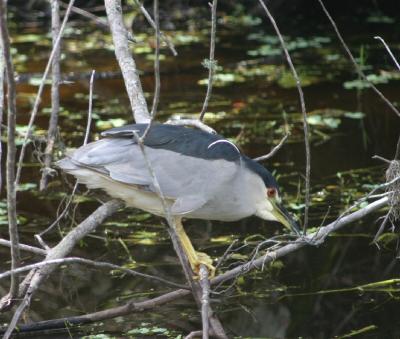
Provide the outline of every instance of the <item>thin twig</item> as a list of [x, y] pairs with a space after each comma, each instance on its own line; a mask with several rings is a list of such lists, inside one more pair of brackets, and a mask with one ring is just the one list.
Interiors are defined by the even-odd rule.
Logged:
[[274, 148], [268, 153], [268, 154], [252, 159], [258, 162], [266, 160], [271, 158], [281, 149], [283, 145], [286, 141], [289, 136], [288, 132]]
[[386, 163], [390, 164], [391, 162], [391, 161], [385, 158], [378, 155], [374, 155], [373, 157], [372, 155], [372, 159], [375, 159], [380, 160]]
[[26, 149], [28, 143], [28, 139], [31, 137], [33, 125], [38, 111], [43, 91], [48, 75], [59, 45], [71, 11], [74, 0], [70, 0], [68, 7], [65, 13], [63, 21], [61, 26], [56, 40], [53, 44], [53, 47], [50, 55], [38, 89], [31, 113], [27, 131], [21, 148], [18, 164], [17, 170], [17, 174], [15, 180], [17, 187], [20, 180], [21, 171]]
[[10, 276], [16, 273], [20, 273], [43, 267], [49, 265], [54, 265], [58, 266], [66, 264], [72, 264], [76, 263], [83, 264], [91, 266], [98, 268], [107, 268], [113, 270], [118, 270], [129, 275], [135, 276], [150, 280], [161, 282], [166, 285], [177, 288], [186, 289], [188, 288], [183, 285], [162, 278], [157, 276], [146, 274], [106, 262], [95, 261], [78, 257], [67, 257], [58, 259], [46, 260], [33, 264], [28, 265], [20, 267], [14, 270], [7, 271], [0, 274], [0, 280]]
[[[0, 39], [0, 125], [1, 127], [3, 122], [4, 102], [4, 94], [5, 86], [4, 88], [5, 72], [5, 62], [3, 50], [3, 46], [2, 39]], [[3, 188], [2, 160], [3, 152], [3, 146], [1, 142], [0, 143], [0, 193], [2, 192]], [[0, 127], [0, 140], [2, 140], [2, 130]]]
[[[146, 19], [153, 29], [156, 29], [156, 24], [152, 18], [151, 16], [143, 5], [139, 0], [134, 0], [134, 1]], [[160, 36], [163, 41], [164, 41], [171, 51], [173, 55], [173, 56], [177, 56], [178, 54], [171, 40], [164, 33], [160, 31]]]
[[[89, 19], [93, 21], [99, 26], [108, 30], [109, 30], [109, 26], [107, 20], [105, 20], [87, 11], [77, 7], [73, 6], [72, 9], [73, 12]], [[64, 8], [67, 8], [67, 5], [61, 1], [60, 2], [60, 6]]]
[[306, 234], [306, 230], [308, 226], [308, 214], [310, 203], [310, 186], [311, 164], [311, 156], [309, 138], [309, 125], [308, 127], [306, 108], [305, 104], [304, 95], [301, 85], [300, 79], [294, 66], [287, 48], [282, 35], [272, 15], [263, 0], [259, 0], [259, 2], [263, 8], [272, 24], [279, 39], [281, 46], [284, 51], [286, 58], [294, 78], [295, 78], [297, 90], [298, 90], [302, 113], [303, 121], [304, 138], [306, 158], [306, 165], [305, 188], [305, 203], [304, 218], [303, 233]]
[[154, 120], [158, 105], [159, 101], [160, 91], [160, 38], [159, 17], [158, 0], [154, 0], [154, 10], [155, 32], [155, 39], [156, 43], [155, 48], [154, 73], [155, 81], [155, 86], [153, 102], [151, 112], [151, 116], [152, 120]]
[[229, 255], [230, 252], [233, 247], [238, 241], [238, 239], [234, 239], [232, 242], [225, 251], [223, 255], [219, 258], [218, 259], [217, 263], [215, 267], [216, 270], [222, 265]]
[[[31, 245], [18, 244], [18, 248], [19, 246], [20, 250], [30, 252], [34, 254], [42, 255], [46, 255], [47, 253], [48, 252], [38, 247], [30, 246]], [[8, 247], [11, 247], [11, 241], [4, 239], [0, 238], [0, 245]]]
[[62, 212], [52, 224], [44, 230], [37, 234], [40, 238], [42, 236], [54, 228], [65, 215], [68, 211], [68, 209], [73, 199], [75, 193], [78, 186], [78, 183], [75, 183], [74, 187], [71, 194], [70, 195], [65, 207], [63, 211]]
[[205, 65], [209, 70], [206, 95], [200, 115], [199, 120], [202, 121], [206, 112], [211, 95], [212, 91], [213, 84], [214, 74], [216, 70], [216, 62], [214, 58], [215, 52], [216, 31], [217, 23], [217, 17], [216, 13], [217, 9], [217, 0], [213, 0], [211, 8], [212, 15], [211, 22], [210, 46], [209, 60], [205, 61]]
[[385, 217], [378, 230], [372, 242], [378, 245], [378, 240], [380, 236], [384, 230], [392, 212], [393, 207], [392, 206], [386, 214]]
[[48, 178], [54, 170], [49, 167], [52, 161], [52, 155], [57, 132], [58, 126], [58, 118], [60, 107], [59, 87], [61, 79], [60, 61], [61, 51], [61, 42], [56, 47], [55, 44], [60, 31], [60, 25], [59, 0], [51, 0], [51, 26], [52, 40], [54, 51], [54, 55], [52, 63], [51, 75], [52, 79], [51, 92], [51, 112], [48, 129], [46, 146], [44, 154], [44, 165], [42, 171], [42, 176], [40, 182], [40, 191], [47, 189]]
[[383, 94], [380, 90], [378, 90], [374, 84], [368, 80], [366, 76], [352, 54], [349, 48], [345, 42], [335, 22], [329, 13], [322, 0], [318, 0], [318, 1], [331, 24], [336, 34], [347, 54], [354, 66], [357, 73], [363, 80], [368, 83], [375, 93], [387, 104], [390, 109], [400, 117], [400, 113], [397, 109]]
[[[6, 2], [0, 0], [0, 26], [7, 81], [8, 130], [7, 143], [6, 175], [7, 185], [7, 204], [9, 237], [11, 241], [11, 269], [14, 270], [19, 266], [20, 262], [19, 242], [17, 216], [16, 203], [15, 165], [16, 157], [15, 131], [16, 127], [16, 88], [14, 76], [14, 68], [10, 48], [10, 41], [7, 23], [7, 19]], [[13, 274], [11, 278], [10, 295], [11, 299], [17, 296], [18, 292], [19, 278], [18, 274]]]
[[89, 100], [88, 113], [87, 122], [86, 131], [84, 139], [83, 145], [86, 145], [88, 141], [90, 135], [90, 131], [92, 119], [93, 96], [93, 86], [94, 82], [95, 70], [92, 70], [89, 86], [90, 87], [89, 92]]
[[155, 85], [153, 101], [150, 116], [150, 120], [141, 138], [144, 141], [151, 127], [156, 115], [159, 101], [161, 84], [160, 79], [160, 59], [159, 61], [160, 55], [160, 40], [159, 17], [159, 13], [158, 0], [154, 0], [154, 5], [153, 12], [154, 10], [155, 30], [155, 38], [156, 42], [154, 60], [154, 71]]
[[375, 36], [374, 39], [380, 40], [383, 44], [391, 58], [395, 64], [398, 70], [400, 71], [400, 65], [396, 58], [392, 52], [390, 48], [386, 43], [384, 39], [379, 36]]
[[202, 331], [194, 331], [190, 332], [186, 337], [185, 335], [184, 339], [192, 339], [198, 337], [202, 337], [203, 333]]

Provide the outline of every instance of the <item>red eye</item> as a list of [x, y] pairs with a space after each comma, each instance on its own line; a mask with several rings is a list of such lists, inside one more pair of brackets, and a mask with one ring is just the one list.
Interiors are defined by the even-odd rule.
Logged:
[[270, 199], [271, 198], [275, 197], [276, 193], [277, 192], [275, 188], [268, 188], [267, 191], [267, 195]]

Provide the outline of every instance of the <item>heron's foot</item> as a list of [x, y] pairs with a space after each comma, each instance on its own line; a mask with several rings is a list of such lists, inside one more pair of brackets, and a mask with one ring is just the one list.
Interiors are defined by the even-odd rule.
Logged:
[[207, 267], [209, 274], [209, 279], [213, 278], [215, 275], [216, 268], [212, 265], [213, 261], [206, 253], [196, 251], [195, 254], [195, 259], [190, 262], [191, 266], [192, 269], [195, 274], [194, 279], [197, 280], [199, 279], [200, 266], [203, 265]]

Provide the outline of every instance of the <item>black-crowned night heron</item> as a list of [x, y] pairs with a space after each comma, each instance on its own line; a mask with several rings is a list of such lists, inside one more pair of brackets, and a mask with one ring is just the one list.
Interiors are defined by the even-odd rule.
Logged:
[[[254, 215], [266, 220], [277, 221], [297, 233], [297, 225], [282, 205], [278, 185], [270, 172], [257, 162], [240, 153], [239, 149], [231, 142], [218, 135], [207, 133], [201, 130], [171, 125], [153, 124], [145, 138], [144, 142], [147, 159], [153, 169], [167, 203], [171, 216], [175, 219], [178, 236], [185, 251], [193, 271], [197, 272], [201, 263], [207, 265], [213, 273], [212, 261], [206, 254], [195, 251], [182, 226], [182, 218], [187, 218], [226, 221], [234, 221]], [[135, 124], [112, 129], [101, 134], [104, 138], [81, 147], [57, 163], [60, 168], [76, 177], [80, 183], [86, 184], [90, 188], [101, 188], [113, 197], [121, 199], [129, 206], [141, 209], [160, 216], [165, 216], [161, 200], [157, 193], [147, 162], [133, 132], [140, 136], [144, 134], [147, 124]]]

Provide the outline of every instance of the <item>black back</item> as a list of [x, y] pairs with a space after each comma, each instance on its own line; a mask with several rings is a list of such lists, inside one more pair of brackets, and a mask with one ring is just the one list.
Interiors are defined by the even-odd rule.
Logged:
[[[167, 150], [179, 153], [184, 155], [208, 160], [219, 159], [223, 159], [229, 161], [243, 161], [247, 168], [260, 176], [267, 187], [273, 187], [278, 189], [278, 185], [270, 172], [257, 162], [240, 153], [236, 147], [227, 142], [216, 142], [220, 140], [227, 140], [220, 135], [208, 133], [202, 130], [173, 125], [153, 123], [143, 143], [149, 147]], [[142, 136], [148, 124], [132, 124], [119, 127], [103, 132], [102, 136], [110, 138], [134, 138], [133, 130], [141, 137]]]

